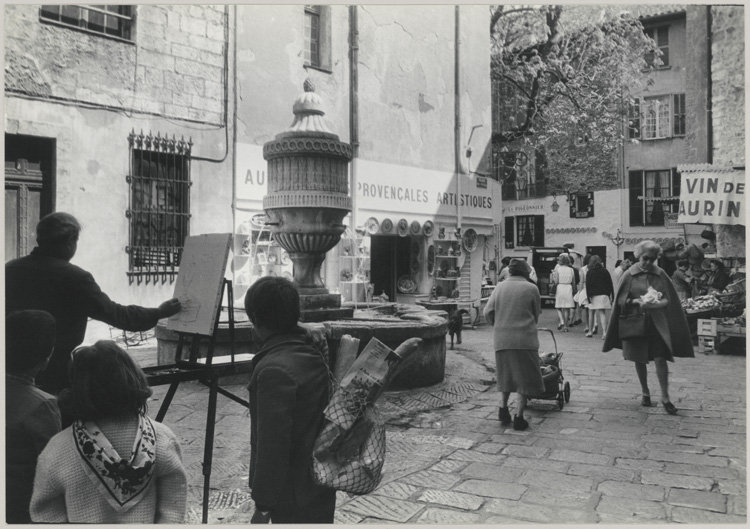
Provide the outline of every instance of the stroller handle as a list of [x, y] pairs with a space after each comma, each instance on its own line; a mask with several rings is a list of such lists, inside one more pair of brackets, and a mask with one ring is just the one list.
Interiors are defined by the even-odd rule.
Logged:
[[555, 347], [555, 353], [557, 356], [558, 352], [558, 349], [554, 333], [551, 329], [547, 328], [539, 328], [536, 330], [541, 331], [545, 331], [550, 333]]

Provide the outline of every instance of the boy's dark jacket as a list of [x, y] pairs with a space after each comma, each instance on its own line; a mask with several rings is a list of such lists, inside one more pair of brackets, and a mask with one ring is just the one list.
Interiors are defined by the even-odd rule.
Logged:
[[305, 506], [325, 489], [313, 483], [311, 469], [313, 444], [323, 425], [323, 412], [328, 403], [329, 378], [328, 370], [322, 355], [315, 347], [310, 337], [300, 332], [294, 334], [275, 335], [268, 338], [252, 361], [253, 369], [248, 387], [251, 419], [251, 454], [249, 483], [256, 506], [259, 510], [265, 511], [285, 505]]

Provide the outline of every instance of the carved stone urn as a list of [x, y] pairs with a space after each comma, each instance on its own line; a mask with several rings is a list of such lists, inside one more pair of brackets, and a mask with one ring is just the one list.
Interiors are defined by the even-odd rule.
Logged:
[[348, 180], [348, 165], [353, 156], [350, 144], [339, 141], [339, 136], [326, 129], [322, 100], [314, 91], [314, 87], [308, 78], [304, 84], [304, 93], [298, 97], [293, 106], [294, 120], [289, 130], [276, 135], [275, 139], [264, 144], [263, 155], [267, 162], [268, 190], [263, 202], [273, 239], [287, 251], [294, 265], [294, 281], [299, 291], [303, 321], [317, 321], [352, 316], [354, 309], [342, 309], [340, 295], [329, 293], [320, 276], [320, 269], [326, 253], [338, 243], [346, 227], [342, 222], [351, 209]]

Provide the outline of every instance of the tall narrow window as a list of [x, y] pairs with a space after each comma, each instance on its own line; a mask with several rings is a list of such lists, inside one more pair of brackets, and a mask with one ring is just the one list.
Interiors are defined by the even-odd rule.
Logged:
[[670, 95], [666, 95], [650, 98], [644, 98], [641, 105], [642, 139], [650, 139], [665, 138], [670, 136]]
[[684, 136], [686, 133], [686, 124], [685, 120], [686, 116], [685, 109], [685, 94], [675, 94], [673, 97], [673, 134], [676, 136]]
[[133, 132], [129, 135], [131, 166], [128, 181], [130, 185], [130, 207], [127, 214], [130, 221], [129, 274], [131, 278], [160, 280], [173, 279], [178, 269], [185, 238], [189, 233], [190, 205], [190, 157], [192, 142], [144, 135]]
[[304, 37], [305, 43], [304, 56], [306, 64], [316, 67], [321, 67], [320, 47], [321, 39], [321, 6], [307, 5], [305, 8], [305, 16]]
[[99, 34], [126, 40], [132, 40], [131, 31], [134, 19], [134, 6], [124, 5], [43, 5], [40, 9], [40, 17], [43, 21], [57, 24], [91, 33]]
[[[660, 26], [658, 27], [648, 28], [644, 30], [647, 36], [651, 38], [656, 44], [658, 49], [661, 53], [659, 57], [662, 63], [659, 67], [664, 67], [669, 66], [669, 40], [668, 35], [669, 26]], [[652, 66], [654, 62], [654, 54], [646, 55], [646, 61]]]

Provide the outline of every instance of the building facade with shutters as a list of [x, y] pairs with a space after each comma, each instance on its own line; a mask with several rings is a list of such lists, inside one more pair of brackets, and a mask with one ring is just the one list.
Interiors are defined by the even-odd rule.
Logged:
[[[106, 293], [119, 302], [153, 305], [171, 296], [184, 235], [228, 231], [236, 234], [228, 276], [234, 280], [236, 305], [257, 276], [292, 274], [289, 260], [270, 239], [261, 213], [267, 183], [263, 144], [291, 126], [293, 105], [308, 78], [326, 105], [326, 127], [355, 148], [349, 174], [354, 205], [345, 241], [329, 253], [323, 271], [326, 285], [351, 301], [364, 301], [368, 286], [394, 300], [410, 301], [436, 293], [478, 298], [482, 275], [495, 255], [501, 202], [499, 185], [487, 177], [491, 106], [486, 6], [368, 6], [242, 5], [220, 6], [178, 5], [96, 6], [6, 5], [6, 45], [6, 259], [29, 252], [35, 245], [33, 229], [39, 217], [51, 211], [67, 211], [77, 216], [84, 226], [75, 263], [91, 271]], [[440, 246], [466, 248], [449, 268], [463, 279], [437, 285], [434, 254]], [[90, 325], [91, 337], [108, 337], [108, 330]]]
[[[232, 75], [229, 69], [231, 24], [228, 6], [183, 6], [95, 6], [5, 5], [5, 260], [29, 253], [36, 244], [34, 227], [41, 216], [53, 211], [66, 211], [76, 216], [83, 225], [77, 253], [72, 262], [90, 271], [106, 293], [120, 303], [153, 306], [172, 296], [181, 250], [186, 234], [232, 231], [232, 109], [227, 106], [232, 97]], [[98, 322], [89, 326], [90, 338], [110, 338], [109, 329]]]
[[[646, 33], [658, 44], [662, 63], [651, 75], [652, 83], [636, 95], [624, 127], [625, 136], [615, 162], [619, 188], [612, 190], [585, 189], [563, 196], [553, 196], [544, 190], [544, 172], [539, 170], [539, 162], [527, 153], [509, 166], [529, 171], [527, 189], [519, 190], [516, 184], [503, 186], [503, 251], [505, 255], [523, 254], [531, 246], [572, 246], [581, 253], [595, 253], [604, 257], [606, 266], [612, 268], [618, 258], [631, 257], [635, 245], [642, 240], [651, 239], [661, 243], [704, 243], [700, 236], [706, 225], [677, 224], [681, 181], [678, 165], [710, 163], [716, 157], [732, 158], [734, 164], [744, 166], [744, 155], [723, 156], [744, 137], [744, 104], [738, 104], [739, 79], [744, 71], [744, 54], [740, 48], [744, 40], [744, 7], [690, 5], [667, 11], [653, 9], [651, 14], [640, 18]], [[728, 41], [739, 43], [731, 54], [726, 52]], [[737, 114], [727, 112], [727, 100], [732, 101]], [[725, 132], [724, 122], [733, 124], [732, 133]], [[728, 30], [727, 19], [739, 21]], [[721, 124], [716, 118], [721, 108]], [[495, 103], [496, 109], [502, 110], [500, 103]], [[502, 93], [497, 89], [493, 98]]]

